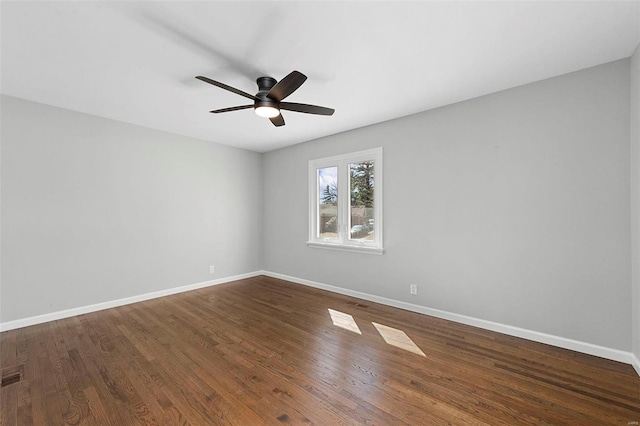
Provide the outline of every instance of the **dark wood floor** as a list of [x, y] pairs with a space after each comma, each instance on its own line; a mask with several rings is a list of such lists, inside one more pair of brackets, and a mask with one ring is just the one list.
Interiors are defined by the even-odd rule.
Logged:
[[470, 424], [637, 425], [640, 420], [640, 379], [631, 366], [270, 278], [255, 278], [2, 333], [1, 338], [2, 386], [0, 425], [112, 424], [202, 425], [217, 424], [257, 425], [282, 423], [330, 425], [353, 424], [408, 425]]

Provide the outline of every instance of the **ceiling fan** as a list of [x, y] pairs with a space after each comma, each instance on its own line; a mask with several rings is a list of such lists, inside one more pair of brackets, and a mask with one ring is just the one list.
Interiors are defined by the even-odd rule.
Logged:
[[254, 104], [237, 106], [210, 111], [212, 113], [221, 113], [253, 108], [257, 115], [268, 118], [277, 127], [284, 126], [285, 122], [281, 114], [281, 110], [285, 110], [303, 113], [329, 116], [334, 113], [334, 109], [314, 105], [286, 102], [281, 102], [287, 97], [300, 87], [308, 77], [297, 71], [293, 71], [278, 82], [272, 77], [260, 77], [257, 79], [258, 91], [255, 96], [217, 81], [201, 76], [195, 77], [200, 80], [250, 99], [254, 101]]

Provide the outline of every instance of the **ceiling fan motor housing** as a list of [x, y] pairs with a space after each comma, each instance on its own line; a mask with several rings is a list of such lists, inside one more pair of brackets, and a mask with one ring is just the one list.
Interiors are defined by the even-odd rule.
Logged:
[[260, 77], [256, 80], [259, 90], [255, 97], [260, 98], [254, 102], [254, 108], [263, 107], [269, 107], [278, 108], [278, 102], [267, 97], [267, 95], [271, 89], [277, 82], [274, 78], [268, 77]]
[[[274, 116], [280, 111], [280, 102], [270, 98], [267, 95], [273, 86], [275, 86], [277, 82], [275, 78], [267, 77], [259, 77], [256, 81], [258, 84], [258, 93], [256, 93], [256, 99], [253, 103], [253, 108], [259, 116], [260, 115], [269, 117]], [[271, 115], [265, 115], [265, 113], [260, 113], [257, 108], [264, 108], [266, 107], [270, 108]], [[276, 110], [271, 109], [272, 108]]]
[[259, 91], [259, 93], [263, 91], [265, 96], [277, 82], [278, 81], [273, 78], [269, 77], [259, 77], [256, 81], [258, 85]]

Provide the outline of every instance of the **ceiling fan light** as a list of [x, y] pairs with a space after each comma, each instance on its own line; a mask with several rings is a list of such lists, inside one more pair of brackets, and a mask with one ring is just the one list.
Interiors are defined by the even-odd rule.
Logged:
[[275, 107], [269, 106], [259, 106], [255, 108], [255, 113], [260, 116], [263, 117], [270, 118], [277, 117], [280, 113], [279, 109]]

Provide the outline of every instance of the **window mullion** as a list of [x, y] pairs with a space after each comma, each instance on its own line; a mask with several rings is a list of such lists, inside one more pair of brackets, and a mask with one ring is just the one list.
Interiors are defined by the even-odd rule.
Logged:
[[347, 203], [349, 196], [348, 178], [347, 169], [343, 161], [338, 164], [338, 186], [339, 190], [338, 197], [338, 206], [339, 228], [339, 239], [342, 244], [346, 243], [348, 240], [348, 210]]

